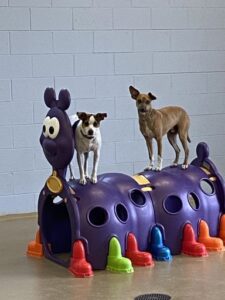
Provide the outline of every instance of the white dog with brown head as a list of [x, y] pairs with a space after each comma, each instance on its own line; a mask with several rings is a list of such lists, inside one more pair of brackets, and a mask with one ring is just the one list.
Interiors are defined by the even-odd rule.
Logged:
[[[93, 184], [97, 182], [97, 172], [100, 155], [101, 143], [100, 122], [106, 118], [107, 114], [105, 113], [89, 114], [85, 112], [77, 112], [77, 117], [76, 115], [69, 117], [73, 125], [74, 136], [75, 140], [75, 148], [77, 152], [77, 160], [79, 168], [80, 176], [80, 184], [86, 185], [88, 178], [89, 180], [88, 169], [88, 162], [89, 152], [94, 152], [93, 164], [93, 168], [90, 180]], [[70, 177], [73, 178], [73, 174], [70, 165]]]

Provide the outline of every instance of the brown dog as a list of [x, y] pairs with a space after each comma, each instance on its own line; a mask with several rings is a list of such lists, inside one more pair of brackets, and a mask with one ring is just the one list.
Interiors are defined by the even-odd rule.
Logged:
[[185, 155], [184, 161], [182, 167], [184, 169], [188, 168], [188, 162], [189, 150], [187, 141], [191, 143], [188, 133], [190, 122], [189, 116], [183, 108], [175, 106], [170, 106], [159, 109], [153, 109], [151, 105], [152, 100], [154, 100], [157, 98], [151, 93], [145, 94], [141, 93], [136, 89], [130, 85], [129, 90], [132, 98], [135, 99], [139, 117], [139, 122], [140, 130], [144, 137], [146, 141], [147, 146], [149, 155], [150, 163], [146, 170], [151, 170], [154, 166], [154, 161], [152, 143], [152, 138], [156, 139], [157, 143], [158, 151], [158, 161], [157, 165], [156, 170], [162, 170], [162, 138], [166, 133], [170, 143], [174, 149], [176, 154], [174, 162], [173, 161], [174, 166], [177, 166], [179, 158], [180, 150], [177, 144], [176, 139], [178, 134], [183, 147]]

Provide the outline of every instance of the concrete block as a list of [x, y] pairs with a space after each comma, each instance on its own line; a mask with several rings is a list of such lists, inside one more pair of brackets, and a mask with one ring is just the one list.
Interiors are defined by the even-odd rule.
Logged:
[[151, 54], [146, 52], [147, 53], [121, 53], [115, 54], [115, 73], [118, 74], [147, 74], [152, 73], [152, 56]]
[[62, 0], [64, 1], [60, 0], [52, 0], [52, 6], [55, 7], [88, 7], [92, 6], [92, 0]]
[[185, 8], [168, 8], [162, 7], [164, 8], [152, 8], [152, 28], [157, 29], [183, 29], [188, 28], [188, 10]]
[[208, 45], [206, 36], [206, 32], [202, 30], [173, 30], [171, 34], [171, 49], [175, 51], [186, 51], [199, 50], [203, 50], [207, 49], [207, 45]]
[[75, 74], [79, 76], [96, 75], [108, 75], [113, 74], [114, 70], [113, 55], [111, 54], [79, 54], [75, 56]]
[[111, 8], [120, 7], [130, 7], [131, 5], [131, 1], [129, 0], [93, 0], [93, 6], [100, 7], [113, 7]]
[[73, 74], [73, 56], [68, 54], [69, 55], [60, 54], [58, 55], [38, 55], [33, 57], [33, 75], [38, 77], [57, 76], [72, 76]]
[[128, 90], [129, 86], [133, 84], [133, 77], [131, 76], [127, 76], [121, 75], [123, 76], [118, 76], [114, 75], [116, 76], [100, 76], [96, 77], [96, 97], [105, 97], [124, 96], [128, 96], [129, 91]]
[[99, 99], [99, 97], [96, 101], [96, 99], [77, 99], [76, 102], [76, 107], [78, 111], [81, 111], [93, 113], [107, 113], [107, 119], [114, 119], [115, 117], [114, 99], [113, 98], [103, 99]]
[[108, 8], [75, 8], [73, 12], [73, 19], [74, 29], [77, 30], [79, 29], [84, 30], [103, 30], [112, 29], [112, 9]]
[[115, 8], [113, 11], [113, 25], [115, 29], [150, 29], [151, 25], [151, 20], [150, 9], [138, 8]]
[[52, 44], [52, 33], [50, 32], [26, 31], [27, 32], [22, 31], [24, 32], [11, 32], [11, 39], [10, 37], [11, 45], [11, 53], [14, 54], [43, 54], [52, 53], [53, 49]]
[[0, 126], [0, 149], [7, 148], [13, 148], [13, 134], [12, 127], [10, 126]]
[[45, 88], [54, 86], [54, 83], [53, 78], [45, 77], [47, 78], [27, 78], [13, 79], [12, 82], [12, 97], [14, 101], [44, 101], [43, 99]]
[[0, 185], [1, 187], [0, 192], [0, 196], [8, 195], [13, 194], [14, 189], [13, 186], [13, 177], [12, 173], [0, 173]]
[[80, 53], [93, 52], [93, 33], [91, 32], [67, 31], [59, 31], [53, 33], [54, 51], [56, 53]]
[[165, 30], [164, 31], [160, 30], [137, 30], [139, 31], [134, 31], [134, 50], [135, 52], [142, 51], [166, 51], [170, 50], [170, 35], [169, 31]]
[[30, 12], [28, 8], [23, 8], [1, 7], [0, 10], [0, 30], [30, 30]]
[[132, 6], [135, 7], [162, 7], [166, 8], [164, 7], [169, 7], [170, 5], [170, 0], [141, 0], [143, 1], [137, 0], [132, 0]]
[[132, 140], [134, 137], [134, 127], [133, 120], [108, 120], [106, 119], [102, 124], [101, 128], [101, 132], [102, 136], [103, 137], [105, 142], [122, 141], [126, 140], [127, 141]]
[[31, 11], [31, 29], [34, 30], [72, 30], [72, 13], [71, 9], [67, 8], [32, 8]]
[[96, 97], [95, 96], [95, 81], [93, 77], [56, 77], [55, 82], [56, 88], [60, 89], [61, 88], [65, 88], [69, 90], [72, 98], [87, 98], [87, 99]]
[[153, 73], [172, 73], [187, 72], [188, 70], [188, 53], [184, 52], [157, 52], [153, 53]]
[[225, 20], [224, 15], [225, 17], [225, 8], [190, 8], [188, 12], [189, 18], [189, 28], [213, 29], [218, 28], [218, 29], [223, 28], [225, 28]]
[[2, 101], [7, 102], [5, 101], [10, 101], [11, 99], [11, 84], [9, 80], [0, 80], [0, 102]]
[[114, 31], [96, 31], [94, 34], [94, 51], [97, 52], [127, 52], [132, 51], [132, 32], [130, 31], [116, 30]]
[[30, 56], [19, 55], [6, 55], [5, 55], [0, 56], [0, 78], [9, 78], [24, 77], [28, 77], [32, 76], [32, 61]]
[[7, 32], [0, 32], [0, 38], [1, 42], [0, 47], [0, 54], [9, 54], [9, 33]]
[[198, 73], [196, 74], [191, 73], [187, 73], [185, 74], [173, 74], [171, 78], [172, 78], [172, 91], [173, 93], [182, 94], [194, 94], [207, 93], [208, 85], [207, 87], [208, 81], [208, 79], [207, 74]]

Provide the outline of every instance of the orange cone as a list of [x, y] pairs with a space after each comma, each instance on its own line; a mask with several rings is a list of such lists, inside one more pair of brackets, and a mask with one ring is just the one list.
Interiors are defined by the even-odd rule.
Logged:
[[223, 241], [225, 244], [225, 214], [223, 215], [222, 216], [220, 220], [220, 223], [219, 236]]
[[209, 233], [209, 229], [207, 223], [203, 220], [200, 221], [199, 230], [199, 234], [198, 241], [203, 244], [204, 244], [207, 250], [212, 251], [222, 251], [224, 248], [222, 239], [215, 237], [210, 237]]
[[38, 230], [36, 234], [35, 240], [34, 240], [30, 242], [29, 243], [27, 249], [27, 255], [30, 256], [39, 258], [43, 256], [44, 255], [43, 250], [43, 244], [41, 243], [40, 230]]

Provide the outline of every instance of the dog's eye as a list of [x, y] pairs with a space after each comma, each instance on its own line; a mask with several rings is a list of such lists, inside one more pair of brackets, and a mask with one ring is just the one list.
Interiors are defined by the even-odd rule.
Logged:
[[98, 125], [97, 121], [96, 123], [95, 121], [93, 124], [94, 127], [97, 127]]
[[139, 99], [137, 100], [138, 104], [141, 104], [141, 100]]
[[60, 129], [60, 125], [59, 120], [55, 117], [54, 117], [50, 119], [49, 122], [49, 131], [48, 129], [49, 133], [47, 134], [49, 134], [49, 138], [54, 139], [57, 137]]
[[150, 100], [146, 100], [146, 103], [147, 105], [150, 104]]
[[84, 124], [86, 127], [89, 126], [89, 122], [87, 121], [85, 121]]

